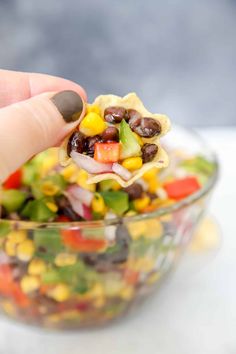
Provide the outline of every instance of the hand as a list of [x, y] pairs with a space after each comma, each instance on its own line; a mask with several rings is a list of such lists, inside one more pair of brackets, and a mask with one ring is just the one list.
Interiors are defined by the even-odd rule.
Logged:
[[78, 123], [78, 119], [84, 115], [85, 107], [86, 94], [82, 87], [71, 81], [60, 78], [42, 74], [16, 72], [0, 70], [0, 183], [4, 181], [9, 175], [34, 155], [51, 146], [57, 146], [65, 137]]

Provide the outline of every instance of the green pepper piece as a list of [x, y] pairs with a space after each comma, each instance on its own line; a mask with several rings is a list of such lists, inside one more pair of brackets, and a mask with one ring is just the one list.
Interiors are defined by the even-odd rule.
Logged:
[[41, 253], [52, 255], [55, 255], [62, 250], [63, 250], [63, 245], [62, 243], [60, 234], [58, 230], [52, 229], [38, 229], [34, 231], [34, 239], [36, 247], [38, 250], [42, 249], [45, 251]]
[[55, 213], [50, 210], [47, 206], [44, 200], [35, 200], [27, 203], [27, 204], [23, 210], [22, 213], [23, 216], [27, 217], [32, 221], [45, 222], [55, 217]]
[[111, 190], [116, 182], [114, 180], [110, 179], [106, 180], [104, 180], [100, 182], [99, 183], [99, 189], [100, 191], [104, 191]]
[[103, 191], [105, 192], [101, 192], [101, 194], [103, 197], [106, 205], [114, 211], [117, 215], [121, 215], [126, 211], [128, 210], [129, 206], [128, 194], [126, 192], [122, 191]]
[[127, 124], [124, 118], [120, 124], [120, 129], [119, 136], [122, 149], [121, 150], [121, 159], [125, 159], [126, 158], [135, 156], [139, 156], [141, 151], [141, 148], [136, 139], [131, 129], [130, 128], [128, 122]]
[[47, 183], [48, 182], [52, 183], [54, 186], [58, 187], [58, 192], [54, 195], [57, 196], [61, 195], [64, 190], [65, 189], [67, 184], [63, 177], [61, 175], [57, 174], [52, 174], [54, 175], [46, 176], [45, 178], [38, 180], [34, 183], [32, 185], [32, 192], [33, 196], [37, 199], [40, 199], [44, 197], [44, 195], [42, 189], [43, 184]]
[[54, 269], [50, 269], [52, 270], [48, 270], [47, 272], [43, 273], [41, 279], [42, 279], [42, 283], [47, 284], [56, 284], [60, 282], [61, 282], [61, 280], [60, 275], [58, 271]]
[[88, 285], [85, 279], [84, 278], [80, 278], [82, 279], [79, 279], [77, 284], [74, 288], [74, 291], [77, 293], [82, 294], [86, 293], [89, 289]]
[[39, 174], [36, 168], [32, 163], [33, 162], [30, 162], [26, 164], [22, 167], [23, 177], [22, 175], [22, 180], [23, 184], [27, 186], [31, 186], [34, 181], [39, 177]]
[[19, 190], [14, 189], [11, 189], [7, 190], [3, 190], [0, 195], [1, 201], [0, 199], [0, 203], [7, 211], [8, 212], [13, 212], [19, 210], [23, 204], [26, 199], [27, 195], [27, 193]]
[[10, 224], [6, 221], [1, 221], [0, 224], [0, 237], [5, 237], [11, 230]]
[[76, 264], [69, 266], [60, 267], [58, 271], [62, 282], [71, 283], [76, 283], [78, 282], [78, 278], [80, 278], [84, 276], [85, 269], [85, 265], [80, 261], [79, 260]]

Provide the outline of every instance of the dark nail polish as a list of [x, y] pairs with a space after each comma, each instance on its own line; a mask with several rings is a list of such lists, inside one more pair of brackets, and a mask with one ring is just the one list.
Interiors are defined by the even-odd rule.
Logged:
[[58, 93], [54, 96], [51, 99], [51, 100], [57, 108], [63, 117], [64, 120], [68, 123], [74, 122], [75, 121], [79, 119], [83, 110], [83, 101], [81, 97], [75, 92], [70, 90], [66, 90]]

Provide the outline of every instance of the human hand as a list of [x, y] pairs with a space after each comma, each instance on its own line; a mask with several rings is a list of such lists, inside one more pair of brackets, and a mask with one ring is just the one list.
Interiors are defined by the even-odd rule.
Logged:
[[86, 94], [83, 88], [74, 82], [62, 78], [41, 74], [17, 72], [0, 70], [0, 183], [4, 181], [9, 175], [34, 155], [47, 148], [53, 146], [57, 146], [65, 137], [78, 123], [78, 119], [84, 115], [85, 108]]

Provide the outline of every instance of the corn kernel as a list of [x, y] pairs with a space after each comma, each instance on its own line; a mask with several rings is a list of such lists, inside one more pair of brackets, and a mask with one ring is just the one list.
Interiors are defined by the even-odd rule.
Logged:
[[139, 145], [142, 146], [144, 145], [144, 143], [142, 139], [139, 135], [134, 132], [133, 133], [133, 134]]
[[112, 190], [116, 191], [121, 189], [121, 186], [117, 181], [113, 180], [111, 187]]
[[100, 297], [95, 298], [93, 302], [93, 306], [96, 308], [102, 308], [105, 304], [105, 298], [104, 296], [100, 296]]
[[28, 273], [31, 275], [40, 275], [46, 271], [46, 262], [45, 264], [44, 260], [38, 258], [34, 258], [30, 263], [28, 267]]
[[78, 319], [79, 313], [79, 311], [77, 310], [66, 310], [68, 311], [63, 311], [62, 316], [63, 320], [71, 320]]
[[137, 211], [141, 211], [146, 208], [149, 204], [150, 203], [150, 199], [149, 197], [144, 195], [143, 197], [138, 199], [134, 200], [134, 207]]
[[122, 166], [131, 171], [137, 170], [138, 169], [142, 167], [142, 158], [140, 157], [132, 157], [128, 158], [122, 161]]
[[16, 314], [16, 309], [10, 301], [6, 300], [1, 303], [1, 307], [7, 315], [12, 316], [10, 317], [14, 317]]
[[87, 183], [88, 177], [88, 173], [84, 170], [81, 169], [78, 173], [77, 175], [77, 179], [76, 181], [79, 186], [92, 192], [95, 192], [96, 188], [96, 184], [89, 184]]
[[161, 222], [157, 219], [151, 219], [146, 221], [147, 232], [144, 234], [145, 238], [150, 239], [157, 239], [161, 237], [163, 233], [163, 227]]
[[100, 134], [104, 131], [106, 127], [106, 123], [105, 122], [101, 116], [94, 112], [90, 112], [84, 117], [80, 124], [79, 128], [80, 132], [86, 135], [87, 136], [94, 136]]
[[55, 151], [52, 155], [52, 153], [46, 158], [41, 161], [40, 168], [40, 174], [41, 176], [45, 176], [50, 170], [58, 164], [58, 153], [55, 148]]
[[134, 294], [134, 288], [131, 286], [126, 286], [121, 290], [120, 295], [120, 297], [125, 300], [131, 300], [133, 298]]
[[158, 169], [155, 167], [152, 168], [143, 174], [142, 178], [146, 181], [151, 181], [149, 180], [155, 179], [158, 173]]
[[70, 291], [69, 287], [65, 284], [61, 283], [59, 283], [52, 289], [50, 289], [47, 295], [57, 301], [60, 302], [67, 301], [70, 296]]
[[62, 314], [52, 314], [46, 317], [46, 321], [51, 324], [52, 322], [52, 324], [60, 322], [62, 318], [61, 315]]
[[20, 283], [22, 291], [27, 294], [28, 293], [38, 290], [40, 286], [40, 282], [38, 278], [35, 276], [30, 275], [26, 275], [21, 279], [21, 283]]
[[99, 297], [104, 296], [104, 288], [101, 284], [97, 283], [96, 283], [91, 290], [91, 297]]
[[16, 255], [16, 244], [10, 240], [7, 240], [5, 244], [5, 251], [8, 256], [13, 257]]
[[70, 165], [64, 168], [60, 171], [60, 173], [66, 181], [68, 181], [72, 183], [76, 181], [77, 177], [78, 167], [74, 164], [70, 164]]
[[13, 243], [16, 244], [23, 242], [27, 237], [27, 233], [25, 231], [19, 230], [21, 231], [12, 231], [8, 234], [7, 239]]
[[128, 223], [128, 229], [130, 233], [131, 238], [134, 240], [136, 240], [142, 236], [144, 236], [146, 234], [147, 230], [147, 226], [146, 221], [139, 221], [135, 222], [132, 222]]
[[101, 115], [101, 111], [99, 106], [95, 105], [88, 104], [86, 108], [86, 113], [94, 112], [98, 114], [99, 115]]
[[58, 211], [58, 207], [55, 203], [51, 202], [46, 202], [46, 207], [47, 205], [48, 209], [55, 213]]
[[75, 254], [61, 253], [59, 253], [56, 257], [54, 261], [54, 262], [58, 267], [62, 267], [66, 266], [73, 265], [76, 263], [77, 258]]
[[160, 273], [158, 272], [156, 272], [152, 274], [147, 278], [147, 284], [150, 285], [151, 285], [157, 282], [160, 278]]
[[52, 183], [54, 182], [51, 181], [46, 181], [42, 184], [41, 189], [42, 193], [47, 196], [54, 196], [59, 191], [59, 187]]
[[97, 213], [104, 214], [106, 210], [106, 208], [104, 200], [102, 196], [100, 195], [102, 194], [96, 193], [93, 198], [91, 206], [92, 206], [92, 210]]
[[130, 260], [129, 263], [129, 268], [135, 271], [140, 272], [148, 272], [152, 271], [155, 266], [155, 260], [148, 257], [142, 257], [144, 258], [140, 258], [137, 260]]
[[33, 241], [28, 239], [24, 241], [17, 246], [17, 257], [22, 261], [26, 261], [26, 262], [30, 260], [33, 256], [35, 251], [35, 247]]
[[155, 178], [151, 179], [148, 182], [148, 190], [150, 193], [154, 193], [158, 190], [157, 189], [161, 188], [162, 184]]

